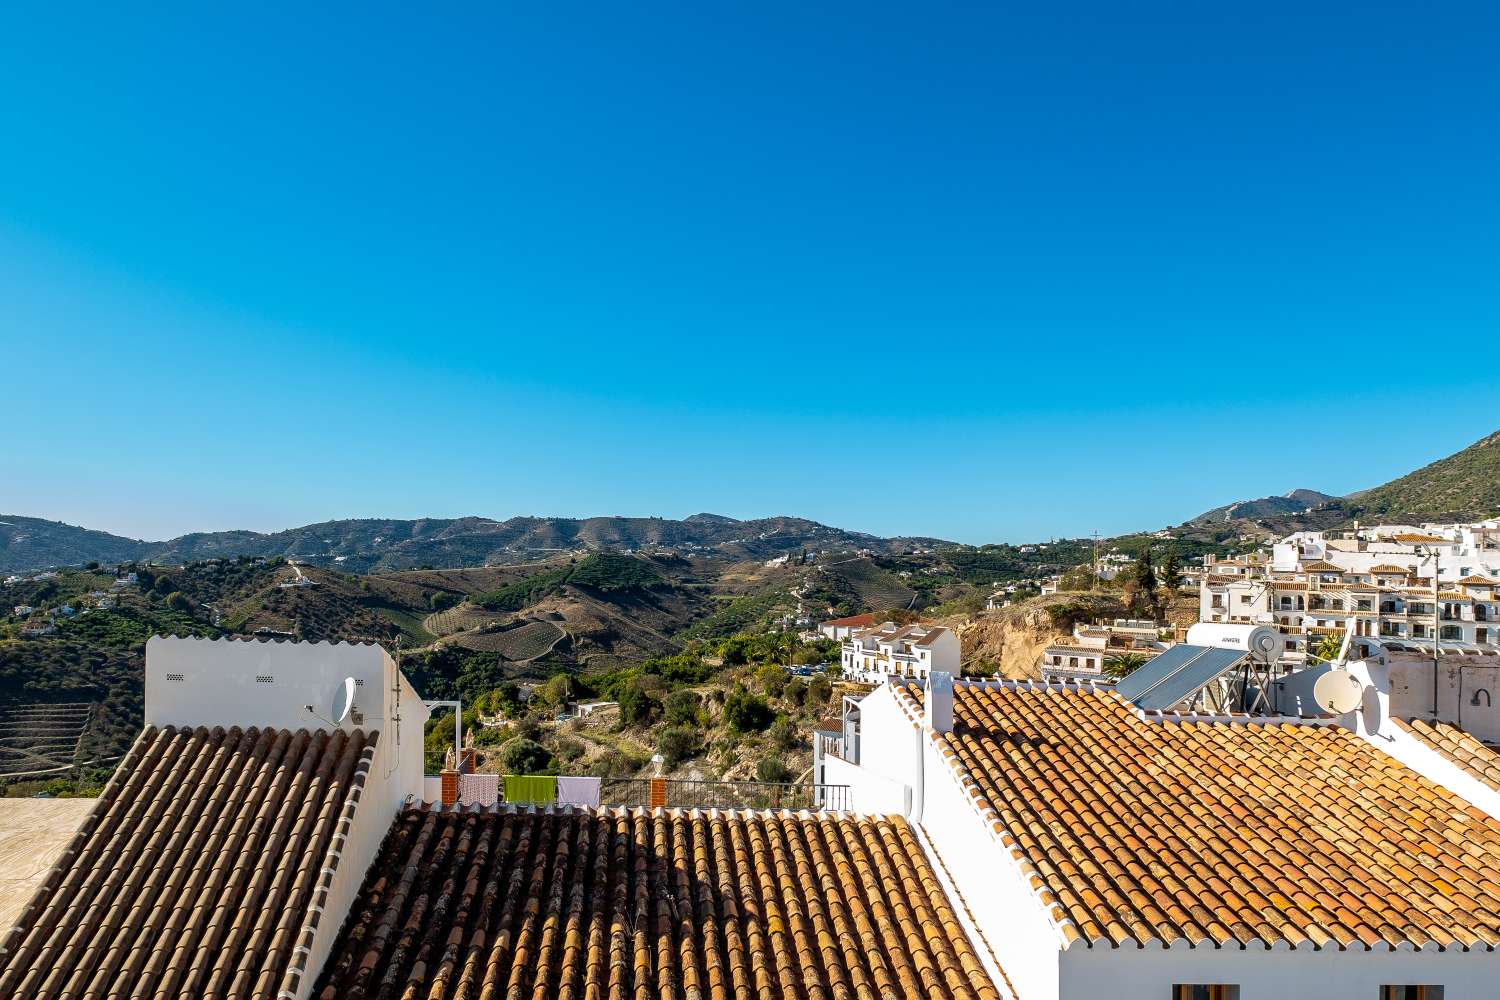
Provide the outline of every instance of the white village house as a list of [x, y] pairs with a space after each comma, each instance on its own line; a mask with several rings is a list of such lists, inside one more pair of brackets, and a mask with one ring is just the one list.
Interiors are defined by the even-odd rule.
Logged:
[[876, 626], [853, 632], [841, 648], [841, 662], [844, 677], [861, 682], [879, 684], [890, 678], [905, 679], [922, 679], [935, 670], [955, 675], [960, 672], [961, 644], [957, 635], [947, 627], [916, 624], [902, 625], [886, 622]]
[[858, 808], [902, 813], [919, 826], [1015, 996], [1030, 1000], [1275, 1000], [1286, 998], [1473, 1000], [1496, 996], [1500, 967], [1500, 757], [1454, 729], [1393, 720], [1388, 670], [1377, 660], [1351, 666], [1365, 693], [1363, 707], [1338, 717], [1199, 715], [1141, 710], [1108, 685], [957, 680], [935, 672], [923, 683], [894, 681], [845, 704], [843, 732], [823, 739], [816, 748], [814, 780], [849, 786]]

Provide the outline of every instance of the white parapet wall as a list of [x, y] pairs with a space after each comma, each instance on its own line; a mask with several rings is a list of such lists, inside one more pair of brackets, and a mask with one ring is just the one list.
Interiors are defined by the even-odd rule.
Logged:
[[[336, 830], [336, 862], [319, 882], [317, 909], [299, 935], [298, 953], [304, 964], [290, 971], [279, 995], [284, 1000], [300, 1000], [308, 996], [339, 931], [341, 915], [347, 913], [393, 819], [404, 803], [424, 798], [423, 734], [430, 713], [388, 654], [378, 645], [154, 637], [147, 643], [145, 699], [146, 724], [155, 726], [270, 727], [291, 729], [360, 729], [379, 735], [361, 780], [352, 789]], [[350, 676], [355, 680], [354, 706], [338, 726], [332, 720], [334, 694]]]
[[1080, 942], [1062, 954], [1060, 989], [1055, 995], [1062, 1000], [1170, 1000], [1178, 984], [1220, 984], [1238, 986], [1237, 1000], [1380, 1000], [1383, 986], [1442, 985], [1442, 1000], [1492, 1000], [1497, 996], [1500, 959], [1495, 952], [1451, 950], [1446, 952], [1406, 950], [1376, 951], [1253, 946], [1247, 949], [1203, 947], [1086, 947]]

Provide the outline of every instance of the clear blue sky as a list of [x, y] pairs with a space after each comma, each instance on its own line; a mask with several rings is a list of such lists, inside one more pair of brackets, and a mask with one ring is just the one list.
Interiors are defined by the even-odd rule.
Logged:
[[206, 21], [193, 4], [131, 17], [97, 6], [0, 13], [0, 385], [7, 425], [0, 451], [0, 508], [147, 537], [234, 527], [267, 529], [344, 516], [797, 514], [855, 529], [986, 542], [1161, 527], [1220, 503], [1303, 486], [1344, 493], [1407, 471], [1500, 427], [1500, 132], [1496, 88], [1500, 26], [1494, 6], [1202, 5], [831, 6], [693, 4], [448, 6], [428, 17], [405, 5], [312, 13], [303, 5]]

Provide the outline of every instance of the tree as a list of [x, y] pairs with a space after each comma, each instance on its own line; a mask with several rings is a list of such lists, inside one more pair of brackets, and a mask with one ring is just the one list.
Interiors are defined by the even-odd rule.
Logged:
[[564, 673], [559, 673], [550, 678], [537, 692], [543, 704], [556, 708], [562, 708], [573, 698], [576, 685], [573, 678]]
[[619, 695], [621, 725], [647, 725], [661, 709], [661, 703], [652, 696], [641, 682], [641, 678], [633, 678], [624, 686]]
[[500, 753], [502, 762], [508, 773], [515, 774], [533, 774], [542, 772], [551, 766], [552, 760], [551, 754], [540, 743], [524, 738], [514, 738], [502, 746]]
[[782, 667], [774, 663], [767, 663], [757, 670], [756, 677], [762, 689], [771, 697], [779, 697], [785, 689], [787, 677], [786, 673]]
[[759, 781], [771, 783], [785, 783], [791, 780], [792, 774], [779, 755], [771, 755], [762, 759], [757, 765], [756, 774]]
[[807, 693], [807, 702], [810, 707], [816, 709], [826, 704], [832, 695], [833, 689], [832, 683], [826, 675], [819, 674], [813, 677], [809, 683]]
[[1170, 593], [1175, 595], [1180, 589], [1182, 585], [1182, 577], [1179, 560], [1175, 546], [1168, 548], [1161, 566], [1160, 580], [1163, 587]]
[[1148, 610], [1155, 614], [1159, 611], [1158, 594], [1158, 583], [1153, 564], [1150, 548], [1146, 546], [1137, 561], [1130, 566], [1125, 575], [1124, 592], [1125, 605], [1134, 612]]
[[697, 731], [689, 726], [670, 726], [662, 728], [657, 735], [657, 749], [662, 754], [666, 768], [674, 768], [684, 761], [696, 755], [701, 749], [701, 743]]
[[723, 713], [726, 724], [733, 730], [740, 733], [762, 732], [770, 725], [774, 716], [768, 704], [764, 699], [750, 693], [742, 686], [737, 686], [725, 701]]
[[1103, 664], [1103, 671], [1107, 676], [1117, 679], [1126, 677], [1148, 662], [1148, 657], [1141, 653], [1135, 652], [1123, 652], [1107, 656]]
[[187, 613], [191, 613], [193, 609], [193, 605], [190, 599], [180, 591], [173, 591], [166, 597], [166, 604], [169, 609]]
[[685, 726], [692, 727], [698, 725], [700, 708], [700, 701], [697, 694], [689, 690], [679, 690], [669, 694], [663, 701], [663, 719], [668, 726]]
[[1321, 662], [1327, 663], [1335, 661], [1338, 657], [1341, 649], [1343, 636], [1339, 633], [1332, 633], [1324, 636], [1311, 652], [1311, 656]]
[[775, 745], [784, 750], [793, 750], [801, 743], [800, 731], [789, 718], [781, 717], [771, 726], [769, 734]]

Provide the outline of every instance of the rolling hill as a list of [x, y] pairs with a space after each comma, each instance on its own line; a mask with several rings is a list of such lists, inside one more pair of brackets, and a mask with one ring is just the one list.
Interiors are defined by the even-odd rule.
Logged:
[[1221, 541], [1245, 536], [1267, 540], [1301, 530], [1323, 530], [1348, 526], [1355, 521], [1383, 521], [1474, 520], [1500, 514], [1500, 432], [1494, 432], [1461, 451], [1387, 483], [1340, 497], [1300, 488], [1282, 496], [1237, 502], [1210, 510], [1169, 531], [1178, 538], [1206, 541]]
[[1486, 517], [1500, 511], [1500, 431], [1496, 431], [1457, 453], [1386, 484], [1350, 495], [1347, 499], [1355, 516], [1420, 516], [1430, 519], [1450, 518], [1461, 519]]
[[533, 561], [563, 552], [667, 549], [680, 553], [736, 560], [765, 559], [809, 549], [867, 549], [895, 552], [914, 544], [938, 544], [937, 539], [884, 539], [793, 517], [773, 517], [742, 521], [718, 515], [699, 514], [683, 519], [604, 517], [580, 519], [552, 517], [515, 517], [502, 522], [480, 517], [449, 519], [357, 519], [330, 521], [268, 534], [245, 531], [195, 533], [160, 542], [136, 540], [33, 517], [0, 514], [0, 573], [15, 573], [62, 566], [149, 560], [169, 564], [240, 556], [281, 557], [357, 572], [379, 572], [423, 567], [458, 568]]

